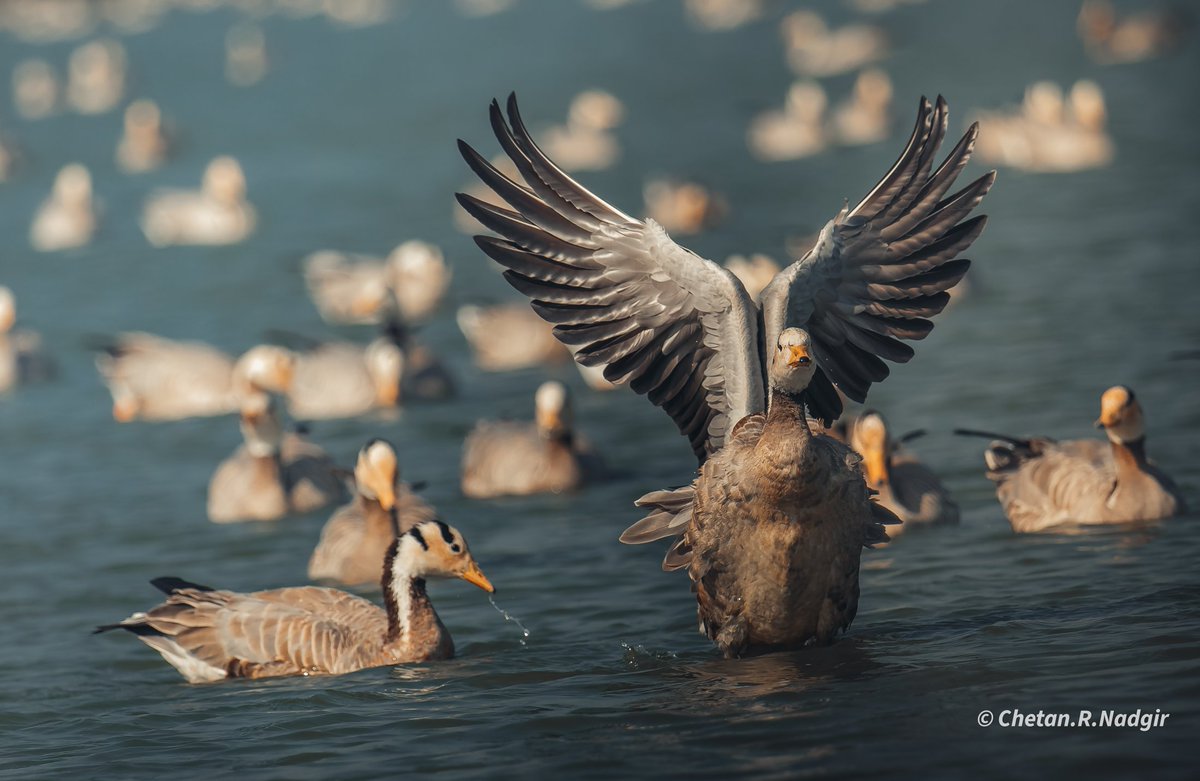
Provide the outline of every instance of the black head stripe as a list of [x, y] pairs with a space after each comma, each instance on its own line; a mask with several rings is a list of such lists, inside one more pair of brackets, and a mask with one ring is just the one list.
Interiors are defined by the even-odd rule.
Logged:
[[407, 533], [417, 540], [423, 549], [427, 551], [429, 547], [419, 528], [415, 526]]
[[449, 526], [441, 520], [432, 521], [438, 525], [442, 536], [444, 540], [448, 545], [454, 542], [454, 536]]
[[1130, 406], [1134, 404], [1136, 398], [1133, 390], [1127, 386], [1122, 386], [1127, 394], [1127, 399], [1126, 406]]

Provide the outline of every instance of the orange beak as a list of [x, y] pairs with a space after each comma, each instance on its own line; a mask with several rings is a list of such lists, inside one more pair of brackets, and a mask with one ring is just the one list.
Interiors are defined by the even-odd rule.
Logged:
[[494, 587], [480, 569], [476, 562], [472, 560], [469, 565], [467, 570], [460, 575], [462, 579], [480, 588], [489, 593], [495, 593]]
[[798, 366], [808, 366], [811, 362], [811, 357], [806, 346], [800, 345], [793, 345], [789, 347], [789, 356], [787, 361], [787, 365], [794, 368]]
[[377, 500], [383, 509], [390, 512], [396, 505], [395, 489], [388, 485], [378, 492]]
[[113, 403], [112, 413], [114, 418], [117, 422], [125, 423], [133, 421], [137, 416], [137, 407], [136, 403], [130, 400], [124, 400]]

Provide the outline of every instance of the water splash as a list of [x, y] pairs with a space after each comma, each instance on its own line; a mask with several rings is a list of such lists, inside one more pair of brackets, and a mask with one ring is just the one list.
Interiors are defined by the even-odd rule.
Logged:
[[530, 633], [520, 620], [503, 609], [499, 607], [496, 603], [493, 595], [489, 595], [488, 599], [493, 608], [502, 615], [505, 620], [511, 622], [515, 623], [522, 633], [522, 640], [520, 641], [522, 645], [527, 645], [526, 639], [530, 637]]

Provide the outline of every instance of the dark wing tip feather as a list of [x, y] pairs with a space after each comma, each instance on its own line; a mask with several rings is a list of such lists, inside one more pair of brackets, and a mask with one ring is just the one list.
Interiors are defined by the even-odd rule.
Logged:
[[188, 589], [199, 591], [214, 591], [213, 588], [181, 579], [181, 578], [169, 576], [153, 578], [150, 582], [154, 587], [166, 594], [171, 594], [179, 590]]

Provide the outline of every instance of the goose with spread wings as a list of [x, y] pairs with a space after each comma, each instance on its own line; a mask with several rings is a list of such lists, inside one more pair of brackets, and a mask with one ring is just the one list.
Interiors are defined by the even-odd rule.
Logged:
[[[714, 532], [740, 513], [747, 521], [727, 529], [737, 537], [779, 509], [791, 524], [805, 523], [769, 497], [728, 490], [750, 471], [770, 472], [770, 463], [739, 463], [731, 454], [713, 468], [709, 458], [736, 439], [739, 452], [758, 442], [782, 442], [785, 430], [764, 415], [778, 390], [792, 412], [832, 424], [843, 408], [837, 391], [861, 403], [872, 385], [889, 375], [886, 361], [905, 362], [914, 356], [906, 341], [924, 338], [971, 262], [959, 256], [982, 232], [986, 218], [969, 216], [995, 181], [991, 171], [953, 194], [951, 189], [968, 160], [978, 132], [973, 125], [938, 166], [933, 164], [949, 123], [946, 101], [921, 99], [916, 126], [900, 158], [865, 198], [827, 223], [809, 253], [777, 274], [755, 305], [733, 273], [677, 244], [652, 219], [638, 220], [600, 199], [562, 171], [533, 141], [510, 95], [506, 117], [495, 101], [490, 110], [492, 130], [521, 177], [519, 182], [504, 175], [463, 141], [458, 145], [470, 168], [512, 208], [499, 207], [460, 193], [459, 203], [497, 236], [476, 236], [479, 247], [504, 267], [507, 281], [526, 296], [582, 365], [603, 367], [605, 377], [643, 394], [672, 417], [704, 468], [696, 482], [676, 491], [651, 493], [639, 500], [651, 513], [621, 536], [630, 544], [677, 536], [663, 564], [668, 569], [688, 567], [700, 602], [702, 627], [727, 654], [827, 640], [848, 624], [856, 608], [858, 548], [885, 537], [870, 503], [856, 456], [828, 451], [821, 463], [838, 474], [827, 490], [846, 493], [834, 515], [854, 528], [829, 544], [854, 547], [836, 576], [844, 581], [823, 591], [815, 581], [804, 588], [815, 597], [804, 607], [830, 615], [793, 632], [756, 633], [754, 615], [725, 635], [736, 583], [722, 582], [720, 599], [704, 599], [704, 575], [719, 559], [722, 567], [749, 567], [696, 545], [716, 544]], [[787, 590], [786, 569], [828, 567], [828, 554], [801, 537], [791, 547], [803, 561], [774, 562], [785, 569], [777, 588]], [[802, 370], [805, 380], [778, 387], [769, 379], [777, 354], [795, 358], [780, 369], [780, 377]], [[777, 475], [805, 476], [803, 463], [776, 463]], [[778, 458], [799, 458], [796, 448], [781, 447]], [[702, 509], [721, 518], [697, 518]]]

